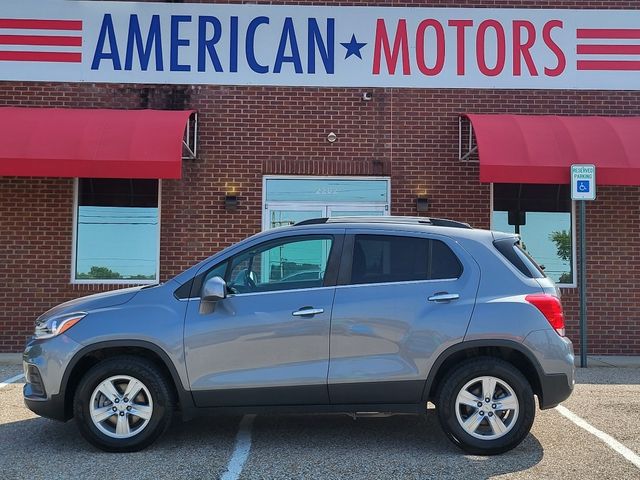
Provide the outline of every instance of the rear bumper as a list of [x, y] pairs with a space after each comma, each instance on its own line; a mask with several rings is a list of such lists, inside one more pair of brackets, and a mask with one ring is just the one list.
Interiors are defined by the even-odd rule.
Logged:
[[567, 375], [563, 374], [542, 375], [540, 379], [541, 387], [541, 395], [539, 399], [540, 409], [548, 409], [556, 406], [570, 396], [574, 387], [573, 380], [570, 381]]
[[538, 394], [540, 409], [546, 409], [553, 408], [570, 396], [573, 391], [575, 383], [575, 373], [573, 343], [567, 338], [558, 336], [553, 330], [547, 329], [533, 332], [527, 336], [523, 343], [535, 356], [540, 366], [538, 370], [540, 387]]

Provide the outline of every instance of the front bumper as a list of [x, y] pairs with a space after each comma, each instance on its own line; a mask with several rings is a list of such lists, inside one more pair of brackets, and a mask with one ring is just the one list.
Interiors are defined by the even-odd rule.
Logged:
[[25, 385], [23, 391], [25, 405], [33, 412], [38, 415], [43, 417], [61, 421], [67, 421], [71, 417], [66, 414], [64, 396], [60, 395], [53, 395], [48, 398], [29, 397], [28, 385]]
[[63, 334], [56, 337], [43, 340], [32, 339], [27, 343], [23, 356], [23, 364], [26, 382], [23, 391], [25, 406], [38, 415], [48, 418], [65, 421], [71, 417], [70, 412], [66, 405], [65, 391], [62, 387], [66, 368], [73, 356], [83, 347]]

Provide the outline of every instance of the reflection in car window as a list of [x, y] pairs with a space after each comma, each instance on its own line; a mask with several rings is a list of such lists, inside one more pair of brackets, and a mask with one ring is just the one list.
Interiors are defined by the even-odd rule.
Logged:
[[244, 252], [233, 259], [227, 281], [230, 290], [235, 293], [246, 293], [318, 287], [323, 285], [324, 274], [332, 243], [332, 237], [314, 236], [301, 238], [291, 238], [277, 243], [273, 243]]
[[457, 278], [463, 273], [461, 266], [456, 256], [446, 244], [442, 241], [414, 237], [379, 235], [356, 235], [353, 254], [353, 261], [351, 279], [351, 284], [378, 283]]

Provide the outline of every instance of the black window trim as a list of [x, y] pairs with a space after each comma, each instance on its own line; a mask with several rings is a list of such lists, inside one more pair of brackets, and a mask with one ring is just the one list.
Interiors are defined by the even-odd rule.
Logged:
[[547, 277], [545, 273], [530, 255], [519, 246], [521, 241], [519, 237], [515, 235], [511, 237], [501, 238], [493, 241], [494, 247], [511, 266], [515, 268], [518, 273], [530, 279], [539, 279]]

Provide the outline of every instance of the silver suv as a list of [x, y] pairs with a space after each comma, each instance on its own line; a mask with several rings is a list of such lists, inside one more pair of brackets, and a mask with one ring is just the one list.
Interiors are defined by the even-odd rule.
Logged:
[[149, 445], [166, 430], [175, 409], [186, 419], [201, 413], [331, 412], [338, 413], [378, 412], [426, 414], [428, 400], [435, 404], [442, 429], [455, 444], [474, 454], [497, 454], [517, 446], [529, 432], [535, 415], [534, 394], [543, 410], [555, 406], [569, 396], [575, 383], [573, 345], [564, 335], [563, 313], [558, 290], [520, 246], [518, 236], [470, 228], [467, 224], [441, 219], [386, 217], [315, 219], [255, 235], [207, 259], [161, 285], [130, 288], [85, 297], [61, 304], [42, 315], [24, 353], [25, 404], [38, 415], [65, 421], [74, 417], [83, 436], [96, 447], [110, 451], [137, 451]]

